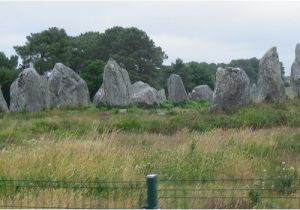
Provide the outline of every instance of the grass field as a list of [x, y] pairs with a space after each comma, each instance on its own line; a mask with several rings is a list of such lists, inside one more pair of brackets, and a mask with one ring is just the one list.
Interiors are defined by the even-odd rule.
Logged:
[[[22, 113], [0, 114], [0, 180], [13, 179], [82, 181], [96, 180], [107, 181], [132, 180], [144, 180], [146, 175], [150, 173], [157, 173], [162, 179], [206, 179], [229, 178], [261, 178], [277, 176], [285, 182], [286, 176], [290, 180], [296, 180], [299, 174], [300, 142], [300, 100], [290, 100], [282, 104], [269, 104], [251, 105], [231, 113], [211, 113], [207, 102], [191, 102], [175, 107], [168, 103], [164, 104], [164, 108], [154, 108], [148, 109], [133, 107], [129, 108], [126, 113], [119, 113], [118, 109], [112, 108], [97, 108], [55, 110], [36, 113]], [[278, 185], [278, 191], [289, 186]]]

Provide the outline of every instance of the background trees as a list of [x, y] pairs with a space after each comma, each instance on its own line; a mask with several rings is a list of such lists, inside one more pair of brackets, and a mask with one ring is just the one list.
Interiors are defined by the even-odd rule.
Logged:
[[[102, 33], [92, 31], [81, 34], [77, 36], [69, 36], [64, 29], [55, 27], [50, 28], [37, 33], [31, 33], [27, 38], [26, 43], [22, 46], [14, 46], [15, 49], [20, 58], [21, 63], [18, 69], [25, 69], [32, 62], [37, 71], [41, 74], [52, 69], [55, 63], [61, 62], [75, 70], [87, 83], [92, 98], [102, 83], [102, 76], [105, 64], [110, 57], [115, 59], [122, 67], [128, 70], [132, 82], [140, 80], [148, 83], [157, 89], [166, 88], [166, 81], [170, 74], [175, 73], [181, 76], [187, 91], [190, 92], [195, 86], [203, 84], [208, 84], [213, 90], [215, 81], [215, 74], [219, 66], [224, 66], [241, 67], [249, 76], [251, 83], [255, 83], [257, 80], [259, 60], [256, 58], [232, 60], [229, 64], [201, 63], [193, 61], [186, 63], [179, 58], [174, 62], [169, 65], [164, 65], [163, 63], [167, 56], [161, 47], [155, 45], [154, 41], [143, 31], [133, 27], [125, 28], [116, 26], [106, 30]], [[9, 89], [10, 85], [17, 75], [18, 56], [12, 56], [9, 58], [0, 52], [0, 83], [5, 98], [9, 103]], [[284, 72], [283, 65], [282, 72]]]
[[115, 27], [108, 29], [103, 33], [95, 32], [87, 32], [75, 37], [71, 37], [66, 34], [65, 30], [54, 27], [38, 33], [33, 33], [27, 37], [27, 41], [24, 46], [14, 46], [17, 53], [22, 59], [22, 68], [28, 67], [31, 61], [39, 73], [43, 73], [51, 69], [56, 62], [61, 62], [69, 66], [79, 73], [86, 68], [87, 63], [94, 60], [106, 62], [110, 57], [115, 59], [121, 66], [128, 70], [132, 80], [135, 81], [142, 80], [151, 84], [154, 86], [158, 86], [154, 79], [158, 70], [162, 68], [163, 62], [167, 57], [160, 47], [155, 46], [155, 44], [144, 31], [138, 29], [133, 27], [129, 28]]
[[55, 63], [59, 62], [63, 62], [64, 64], [69, 65], [70, 55], [70, 38], [66, 33], [64, 29], [60, 29], [55, 27], [43, 31], [39, 33], [31, 33], [31, 35], [26, 37], [27, 41], [24, 46], [15, 46], [14, 48], [18, 55], [22, 58], [22, 62], [21, 67], [25, 68], [29, 67], [30, 62], [34, 62], [33, 63], [37, 71], [41, 74], [52, 69]]
[[91, 60], [86, 62], [83, 68], [80, 72], [80, 76], [87, 82], [87, 84], [89, 91], [91, 99], [93, 98], [93, 97], [96, 93], [101, 85], [103, 81], [103, 72], [105, 64], [102, 60], [96, 59], [95, 60]]
[[2, 90], [3, 95], [7, 103], [11, 102], [10, 101], [10, 87], [11, 83], [15, 80], [17, 76], [19, 71], [16, 70], [18, 63], [18, 56], [11, 56], [10, 58], [6, 57], [4, 53], [2, 52], [0, 52], [0, 86]]

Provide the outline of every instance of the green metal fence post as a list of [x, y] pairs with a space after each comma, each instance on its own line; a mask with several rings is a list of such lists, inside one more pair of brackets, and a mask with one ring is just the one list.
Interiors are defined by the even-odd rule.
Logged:
[[155, 174], [149, 174], [151, 175], [147, 175], [146, 180], [147, 178], [147, 209], [156, 209], [158, 208], [157, 197], [157, 175]]

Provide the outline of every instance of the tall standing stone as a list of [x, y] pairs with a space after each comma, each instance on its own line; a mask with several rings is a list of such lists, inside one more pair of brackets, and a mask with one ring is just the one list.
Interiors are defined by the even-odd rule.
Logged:
[[259, 63], [258, 81], [257, 84], [257, 93], [256, 102], [261, 102], [267, 99], [270, 99], [277, 102], [283, 100], [285, 96], [285, 92], [284, 83], [282, 79], [281, 70], [281, 66], [279, 61], [279, 57], [275, 46], [268, 51], [266, 53], [262, 58]]
[[230, 68], [232, 67], [223, 68], [219, 67], [216, 73], [216, 86], [213, 94], [212, 105], [212, 111], [216, 111], [223, 110], [227, 111], [233, 109], [246, 105], [251, 102], [250, 89], [250, 81], [246, 73], [242, 69], [238, 68]]
[[105, 94], [105, 101], [107, 105], [112, 106], [117, 106], [121, 107], [128, 106], [130, 103], [131, 89], [131, 82], [128, 73], [125, 69], [121, 68], [116, 61], [110, 58], [106, 65], [104, 69], [103, 80], [103, 86]]
[[81, 106], [86, 106], [90, 103], [89, 96], [89, 91], [86, 82], [75, 72], [70, 68], [61, 63], [57, 63], [52, 70], [48, 79], [49, 99], [48, 97], [50, 108], [57, 107], [55, 108], [66, 106], [74, 107]]
[[38, 74], [35, 69], [31, 68], [27, 68], [20, 73], [17, 78], [12, 84], [10, 88], [10, 111], [15, 112], [23, 111], [27, 111], [31, 112], [43, 110], [47, 108], [47, 86], [46, 82], [43, 77]]
[[1, 90], [1, 85], [0, 88], [0, 113], [1, 111], [4, 112], [8, 112], [9, 111], [8, 108], [7, 104], [4, 98]]
[[177, 103], [186, 101], [188, 97], [185, 89], [184, 85], [180, 76], [176, 74], [171, 74], [167, 81], [168, 95], [168, 99], [174, 103]]
[[292, 65], [291, 70], [291, 84], [294, 94], [296, 97], [300, 97], [300, 44], [299, 42], [296, 46], [295, 53], [295, 59]]

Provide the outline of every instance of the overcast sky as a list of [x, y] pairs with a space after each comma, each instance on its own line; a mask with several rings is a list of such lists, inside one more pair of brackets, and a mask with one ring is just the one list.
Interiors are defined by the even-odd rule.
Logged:
[[186, 62], [190, 61], [207, 62], [229, 62], [233, 59], [257, 57], [261, 58], [266, 51], [273, 46], [277, 46], [280, 60], [284, 63], [286, 74], [290, 75], [290, 67], [294, 59], [294, 51], [296, 43], [300, 41], [300, 2], [235, 2], [169, 2], [121, 2], [0, 2], [0, 50], [9, 55], [16, 54], [12, 46], [25, 44], [26, 36], [34, 32], [38, 32], [54, 26], [64, 28], [69, 35], [76, 35], [88, 31], [98, 31], [103, 32], [108, 28], [115, 26], [129, 27], [133, 26], [143, 30], [153, 39], [157, 46], [161, 46], [169, 57], [166, 63], [174, 62], [176, 58], [181, 58]]

